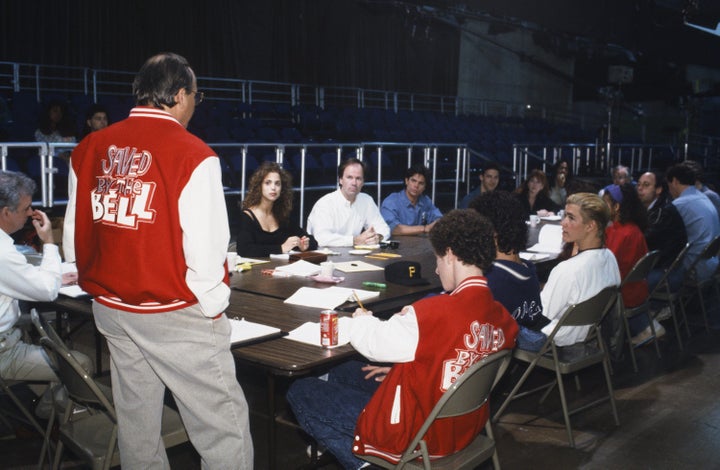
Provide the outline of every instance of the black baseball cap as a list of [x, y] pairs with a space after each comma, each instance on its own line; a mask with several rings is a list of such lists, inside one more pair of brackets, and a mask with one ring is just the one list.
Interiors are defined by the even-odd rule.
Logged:
[[390, 264], [385, 267], [385, 277], [386, 281], [408, 286], [417, 285], [425, 285], [430, 282], [422, 278], [421, 267], [420, 263], [413, 261], [399, 261]]

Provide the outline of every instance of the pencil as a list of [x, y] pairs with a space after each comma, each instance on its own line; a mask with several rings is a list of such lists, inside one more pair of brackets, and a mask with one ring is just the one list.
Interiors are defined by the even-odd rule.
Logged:
[[364, 306], [355, 290], [353, 290], [353, 295], [358, 305], [363, 311], [367, 311], [367, 310]]

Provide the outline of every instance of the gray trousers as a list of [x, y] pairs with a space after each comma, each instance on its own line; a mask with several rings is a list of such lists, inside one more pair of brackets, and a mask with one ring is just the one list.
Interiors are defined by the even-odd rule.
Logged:
[[248, 406], [242, 390], [237, 380], [234, 360], [230, 351], [230, 324], [225, 314], [216, 319], [205, 318], [197, 306], [165, 313], [137, 314], [109, 308], [94, 301], [93, 310], [98, 330], [106, 337], [111, 357], [111, 374], [114, 403], [118, 417], [118, 445], [123, 469], [168, 469], [169, 464], [161, 436], [161, 419], [165, 387], [172, 392], [192, 444], [201, 456], [203, 469], [253, 469], [253, 447], [250, 433]]
[[[13, 328], [7, 332], [0, 334], [0, 376], [9, 380], [25, 381], [58, 382], [54, 367], [43, 347], [38, 345], [24, 343], [21, 339], [22, 333], [19, 329]], [[71, 351], [73, 355], [88, 372], [93, 373], [92, 362], [88, 356], [76, 351]]]

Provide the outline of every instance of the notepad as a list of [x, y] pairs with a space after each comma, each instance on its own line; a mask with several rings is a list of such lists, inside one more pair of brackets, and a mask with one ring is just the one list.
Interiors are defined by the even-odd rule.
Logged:
[[[78, 284], [75, 285], [63, 286], [59, 289], [59, 293], [69, 297], [77, 298], [91, 295], [83, 290]], [[77, 268], [75, 263], [65, 262], [61, 264], [61, 271], [63, 274], [68, 273], [72, 273], [77, 272]]]
[[352, 272], [379, 271], [384, 271], [383, 267], [378, 266], [365, 262], [357, 260], [359, 261], [351, 261], [338, 263], [334, 263], [334, 268], [347, 273]]
[[230, 339], [232, 347], [257, 340], [269, 339], [282, 336], [281, 329], [262, 324], [245, 320], [244, 318], [240, 319], [231, 318], [229, 319], [231, 326], [231, 335]]
[[[316, 322], [306, 322], [299, 327], [289, 332], [287, 339], [321, 347], [320, 324]], [[348, 344], [350, 341], [350, 323], [351, 319], [348, 317], [340, 317], [338, 320], [338, 345], [330, 347], [332, 348], [342, 346]]]
[[292, 295], [284, 301], [285, 303], [321, 309], [333, 309], [348, 301], [355, 301], [353, 291], [357, 294], [361, 301], [368, 300], [379, 296], [380, 292], [360, 289], [354, 289], [336, 286], [325, 288], [301, 287]]
[[544, 225], [540, 230], [538, 237], [538, 243], [527, 249], [527, 251], [535, 252], [559, 254], [562, 249], [562, 227], [559, 225]]

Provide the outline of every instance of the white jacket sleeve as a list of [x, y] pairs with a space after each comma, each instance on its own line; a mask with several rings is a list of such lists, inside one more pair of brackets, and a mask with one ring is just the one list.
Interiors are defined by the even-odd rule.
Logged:
[[382, 321], [376, 317], [368, 315], [352, 318], [350, 336], [352, 346], [360, 353], [371, 361], [401, 363], [414, 361], [419, 339], [419, 329], [416, 314], [412, 305], [404, 308], [402, 312], [396, 314], [386, 321]]
[[70, 167], [68, 181], [68, 201], [64, 221], [62, 243], [63, 253], [64, 259], [68, 262], [75, 262], [74, 236], [75, 232], [76, 200], [77, 177], [71, 165]]
[[187, 266], [186, 281], [189, 288], [195, 295], [205, 316], [213, 317], [223, 312], [229, 304], [230, 289], [224, 282], [227, 248], [230, 240], [229, 227], [221, 176], [221, 169], [218, 157], [209, 157], [196, 168], [181, 194], [179, 201], [180, 226], [183, 232], [183, 247]]

